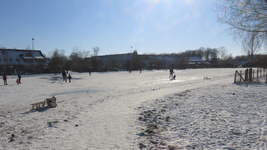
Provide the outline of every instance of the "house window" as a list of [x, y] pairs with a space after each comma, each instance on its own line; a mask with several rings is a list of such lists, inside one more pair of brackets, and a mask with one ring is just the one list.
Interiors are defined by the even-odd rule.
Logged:
[[11, 61], [12, 61], [11, 57], [10, 60]]
[[16, 61], [19, 62], [20, 61], [17, 57]]
[[7, 59], [5, 58], [2, 60], [7, 61]]
[[29, 63], [34, 62], [32, 60], [26, 59], [23, 61]]
[[2, 61], [1, 58], [0, 61]]

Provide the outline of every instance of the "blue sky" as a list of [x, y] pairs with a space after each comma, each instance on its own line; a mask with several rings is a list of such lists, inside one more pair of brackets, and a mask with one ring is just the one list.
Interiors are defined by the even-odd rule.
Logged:
[[216, 12], [213, 11], [215, 0], [0, 0], [0, 13], [1, 23], [0, 34], [0, 47], [24, 49], [27, 48], [32, 48], [32, 38], [34, 38], [34, 49], [40, 50], [47, 55], [56, 49], [65, 50], [65, 55], [69, 55], [75, 46], [82, 50], [90, 50], [90, 54], [93, 54], [92, 47], [98, 46], [100, 49], [99, 55], [126, 53], [131, 52], [131, 45], [133, 50], [137, 50], [139, 54], [148, 53], [176, 53], [188, 50], [194, 50], [203, 47], [217, 48], [223, 46], [234, 56], [242, 54], [240, 43], [234, 42], [232, 37], [224, 33], [226, 26], [221, 26], [217, 21]]

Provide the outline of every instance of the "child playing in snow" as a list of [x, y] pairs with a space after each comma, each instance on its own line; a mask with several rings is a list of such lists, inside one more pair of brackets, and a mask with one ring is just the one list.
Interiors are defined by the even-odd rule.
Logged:
[[4, 85], [8, 85], [7, 82], [7, 77], [5, 72], [3, 75]]
[[69, 83], [71, 82], [71, 78], [72, 78], [70, 74], [68, 75]]
[[16, 81], [16, 82], [18, 86], [20, 82], [18, 77]]

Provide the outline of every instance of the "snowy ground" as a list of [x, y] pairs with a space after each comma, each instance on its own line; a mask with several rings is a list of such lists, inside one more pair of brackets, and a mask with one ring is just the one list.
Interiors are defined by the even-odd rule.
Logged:
[[[63, 82], [60, 74], [56, 75], [52, 74], [22, 76], [22, 84], [15, 85], [16, 76], [8, 76], [8, 85], [0, 85], [0, 149], [84, 149], [99, 149], [103, 150], [118, 149], [126, 150], [131, 149], [194, 149], [266, 149], [267, 135], [266, 116], [266, 87], [265, 83], [257, 84], [251, 84], [247, 87], [243, 84], [233, 84], [235, 69], [190, 69], [188, 70], [176, 70], [177, 80], [169, 81], [167, 71], [152, 71], [134, 72], [130, 73], [124, 72], [92, 73], [92, 77], [87, 73], [71, 73], [73, 79], [71, 83]], [[30, 111], [30, 104], [44, 100], [56, 95], [58, 107], [34, 111]], [[10, 142], [11, 134], [15, 134], [15, 140]], [[203, 80], [204, 77], [210, 77], [210, 80]]]

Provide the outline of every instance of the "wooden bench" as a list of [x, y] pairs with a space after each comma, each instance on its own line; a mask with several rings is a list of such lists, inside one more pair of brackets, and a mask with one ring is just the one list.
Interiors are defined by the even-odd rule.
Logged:
[[32, 105], [32, 109], [30, 110], [38, 110], [44, 108], [45, 108], [45, 101], [41, 101], [43, 102], [39, 102], [31, 104], [29, 105]]

